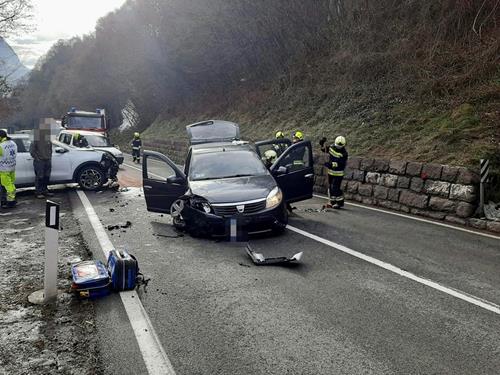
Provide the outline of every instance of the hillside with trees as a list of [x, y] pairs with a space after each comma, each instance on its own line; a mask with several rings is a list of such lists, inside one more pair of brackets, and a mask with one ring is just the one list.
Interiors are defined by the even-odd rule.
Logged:
[[94, 34], [57, 43], [34, 69], [27, 84], [16, 93], [20, 112], [16, 120], [18, 126], [29, 127], [40, 117], [59, 117], [71, 106], [87, 109], [107, 107], [112, 126], [116, 128], [123, 120], [123, 108], [132, 109], [136, 126], [147, 138], [183, 138], [185, 124], [209, 118], [219, 118], [240, 122], [245, 138], [252, 140], [268, 138], [277, 130], [289, 132], [300, 129], [312, 140], [344, 134], [352, 154], [402, 158], [466, 165], [475, 164], [480, 157], [500, 155], [500, 0], [321, 0], [313, 1], [291, 0], [192, 0], [129, 0], [123, 7], [99, 20]]

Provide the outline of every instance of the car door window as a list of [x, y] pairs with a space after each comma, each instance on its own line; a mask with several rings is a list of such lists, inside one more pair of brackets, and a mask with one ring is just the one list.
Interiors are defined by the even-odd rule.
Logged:
[[168, 177], [175, 176], [175, 172], [166, 162], [155, 156], [149, 156], [148, 159], [147, 178], [151, 180], [161, 181], [165, 182]]
[[71, 143], [72, 135], [67, 133], [63, 133], [65, 134], [61, 134], [59, 138], [59, 141], [65, 144], [70, 145]]
[[284, 138], [286, 139], [280, 139], [258, 142], [256, 144], [256, 150], [258, 154], [261, 158], [264, 158], [266, 154], [266, 151], [275, 151], [278, 158], [291, 144], [291, 140]]
[[310, 168], [312, 165], [310, 143], [304, 143], [303, 147], [297, 147], [292, 150], [288, 153], [281, 159], [277, 162], [277, 168], [282, 167], [287, 168], [287, 172], [291, 172]]

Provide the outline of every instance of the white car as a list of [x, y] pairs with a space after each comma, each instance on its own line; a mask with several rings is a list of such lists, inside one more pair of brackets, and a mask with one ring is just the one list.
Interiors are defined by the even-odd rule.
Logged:
[[111, 154], [115, 157], [119, 164], [123, 164], [124, 158], [123, 153], [115, 146], [111, 143], [109, 139], [105, 134], [97, 132], [90, 131], [70, 130], [62, 130], [59, 134], [58, 141], [67, 145], [71, 147], [77, 147], [74, 144], [74, 136], [77, 132], [86, 139], [90, 147], [94, 149], [107, 152]]
[[[98, 151], [91, 148], [83, 148], [70, 147], [57, 141], [52, 141], [53, 147], [51, 175], [49, 184], [78, 183], [83, 190], [96, 190], [102, 187], [108, 180], [112, 160], [105, 152]], [[14, 134], [9, 136], [16, 144], [18, 148], [15, 185], [19, 188], [24, 187], [31, 187], [35, 185], [35, 176], [33, 164], [33, 159], [29, 152], [31, 141], [30, 136], [25, 134]]]

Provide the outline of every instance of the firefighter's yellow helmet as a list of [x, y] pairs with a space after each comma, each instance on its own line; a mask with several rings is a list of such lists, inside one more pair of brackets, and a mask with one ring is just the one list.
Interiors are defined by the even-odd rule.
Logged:
[[341, 136], [337, 136], [335, 140], [335, 146], [339, 147], [340, 148], [345, 146], [346, 145], [346, 141], [345, 137]]
[[139, 132], [135, 132], [134, 135], [135, 138], [139, 138], [140, 137], [140, 133]]
[[300, 131], [296, 131], [293, 136], [295, 138], [301, 141], [304, 140], [304, 136], [302, 132]]
[[281, 131], [277, 131], [275, 135], [276, 139], [280, 139], [285, 137], [284, 133]]

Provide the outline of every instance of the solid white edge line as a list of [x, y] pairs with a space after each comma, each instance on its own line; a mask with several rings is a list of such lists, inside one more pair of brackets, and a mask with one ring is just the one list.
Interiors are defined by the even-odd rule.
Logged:
[[[500, 236], [498, 236], [491, 234], [485, 233], [463, 228], [456, 226], [426, 219], [394, 212], [387, 210], [367, 206], [350, 202], [345, 202], [346, 205], [348, 205], [365, 209], [380, 212], [413, 220], [427, 223], [432, 224], [439, 226], [457, 230], [464, 232], [486, 237], [495, 239], [500, 240]], [[314, 197], [322, 199], [328, 200], [328, 197], [321, 195], [317, 194], [313, 194]]]
[[296, 233], [304, 236], [345, 253], [360, 259], [384, 269], [432, 288], [462, 300], [482, 308], [500, 315], [500, 306], [488, 301], [448, 287], [443, 286], [437, 283], [403, 270], [393, 265], [356, 251], [349, 248], [305, 231], [288, 224], [287, 228]]
[[[149, 375], [175, 375], [175, 372], [167, 355], [164, 350], [153, 326], [144, 308], [136, 291], [130, 291], [120, 292], [119, 294], [130, 322]], [[96, 235], [106, 260], [109, 251], [115, 249], [92, 205], [88, 198], [83, 191], [78, 190], [77, 193], [85, 210]]]

